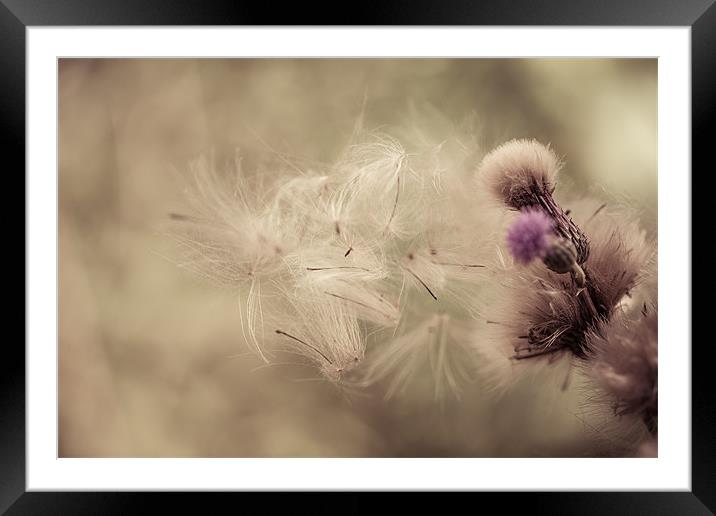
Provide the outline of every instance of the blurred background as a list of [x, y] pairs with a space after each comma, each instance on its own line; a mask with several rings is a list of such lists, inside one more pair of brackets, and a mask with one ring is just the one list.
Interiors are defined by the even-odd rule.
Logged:
[[484, 151], [512, 137], [533, 137], [551, 144], [567, 163], [560, 178], [574, 189], [626, 199], [640, 210], [644, 227], [656, 231], [657, 193], [657, 61], [636, 59], [349, 59], [60, 59], [59, 72], [59, 452], [62, 457], [162, 457], [571, 456], [620, 455], [624, 445], [582, 414], [583, 395], [577, 387], [563, 392], [552, 382], [532, 378], [498, 399], [476, 387], [460, 400], [437, 404], [419, 395], [386, 401], [379, 390], [349, 396], [327, 382], [300, 381], [308, 374], [292, 366], [262, 367], [243, 347], [235, 294], [217, 290], [172, 264], [171, 245], [162, 229], [170, 212], [180, 209], [186, 163], [204, 152], [229, 157], [239, 148], [248, 167], [268, 152], [307, 162], [331, 163], [347, 143], [362, 109], [364, 128], [390, 130], [430, 119], [457, 126], [469, 120]]

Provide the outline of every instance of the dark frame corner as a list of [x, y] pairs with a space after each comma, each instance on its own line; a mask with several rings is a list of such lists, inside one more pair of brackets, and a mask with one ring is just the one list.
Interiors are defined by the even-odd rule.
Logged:
[[[18, 172], [25, 169], [25, 30], [28, 26], [61, 25], [436, 25], [647, 25], [691, 27], [692, 61], [692, 168], [706, 174], [712, 169], [710, 131], [716, 117], [716, 0], [644, 0], [596, 2], [589, 0], [549, 0], [538, 4], [525, 0], [506, 3], [457, 0], [450, 3], [393, 1], [351, 6], [351, 13], [344, 17], [327, 6], [298, 4], [277, 10], [266, 5], [221, 1], [205, 2], [197, 0], [0, 0], [0, 125], [4, 130], [4, 168], [8, 177], [25, 177]], [[692, 492], [608, 493], [487, 493], [481, 496], [498, 497], [502, 507], [528, 506], [531, 512], [558, 514], [716, 514], [715, 466], [716, 446], [713, 431], [716, 421], [715, 389], [708, 381], [712, 375], [709, 357], [710, 341], [700, 341], [703, 345], [692, 346]], [[169, 501], [162, 495], [87, 493], [47, 493], [25, 492], [25, 351], [19, 340], [5, 339], [3, 360], [5, 367], [0, 379], [0, 514], [81, 514], [94, 513], [111, 514], [143, 512], [148, 497], [154, 499], [160, 496], [163, 506]], [[695, 270], [707, 271], [711, 265], [698, 263], [704, 255], [694, 255], [692, 265]], [[188, 494], [172, 497], [187, 509]], [[335, 502], [324, 499], [317, 507], [335, 507]], [[694, 207], [705, 205], [691, 201]], [[26, 258], [23, 245], [23, 264]]]

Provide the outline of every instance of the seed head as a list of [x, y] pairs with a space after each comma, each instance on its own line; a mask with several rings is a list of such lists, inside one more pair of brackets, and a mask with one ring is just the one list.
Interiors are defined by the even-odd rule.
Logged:
[[512, 209], [523, 210], [530, 208], [538, 208], [554, 219], [554, 232], [559, 236], [572, 242], [577, 252], [577, 264], [581, 265], [587, 260], [589, 253], [589, 241], [586, 236], [554, 199], [553, 195], [556, 185], [556, 178], [562, 163], [550, 148], [535, 140], [513, 140], [500, 146], [486, 155], [479, 166], [477, 173], [478, 180], [482, 181], [496, 198]]
[[509, 206], [518, 209], [534, 204], [528, 193], [535, 190], [551, 192], [554, 188], [556, 177], [562, 165], [561, 161], [551, 149], [536, 140], [517, 139], [504, 143], [486, 155], [482, 161], [477, 172], [478, 179], [484, 181], [493, 194]]

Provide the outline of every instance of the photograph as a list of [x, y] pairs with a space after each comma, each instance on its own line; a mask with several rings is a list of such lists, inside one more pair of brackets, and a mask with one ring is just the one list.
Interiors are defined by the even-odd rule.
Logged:
[[91, 58], [61, 57], [57, 60], [58, 166], [58, 458], [195, 458], [620, 457], [637, 459], [658, 457], [658, 284], [657, 280], [658, 58]]

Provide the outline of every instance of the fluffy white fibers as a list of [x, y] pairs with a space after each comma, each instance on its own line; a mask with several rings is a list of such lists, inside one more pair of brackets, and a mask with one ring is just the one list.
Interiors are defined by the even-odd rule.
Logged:
[[515, 198], [520, 196], [521, 192], [528, 190], [534, 183], [547, 190], [552, 190], [556, 182], [556, 177], [562, 165], [561, 161], [548, 145], [544, 145], [536, 140], [520, 139], [514, 139], [499, 146], [487, 154], [482, 161], [477, 172], [477, 176], [497, 197], [503, 199], [508, 206], [516, 207]]
[[248, 344], [267, 361], [271, 361], [274, 347], [299, 354], [317, 367], [331, 381], [345, 381], [348, 372], [365, 384], [410, 364], [411, 359], [396, 362], [391, 356], [405, 356], [421, 342], [439, 351], [429, 367], [437, 392], [460, 391], [459, 381], [467, 376], [468, 363], [457, 366], [448, 347], [466, 347], [469, 333], [460, 330], [476, 321], [485, 284], [489, 281], [499, 220], [504, 216], [471, 180], [476, 149], [453, 136], [435, 143], [422, 138], [397, 138], [384, 133], [358, 133], [334, 163], [309, 171], [282, 163], [260, 174], [245, 173], [238, 158], [229, 175], [218, 169], [205, 157], [191, 165], [194, 184], [190, 192], [189, 213], [175, 216], [178, 226], [175, 235], [184, 255], [182, 264], [236, 290], [241, 301], [239, 318]]

